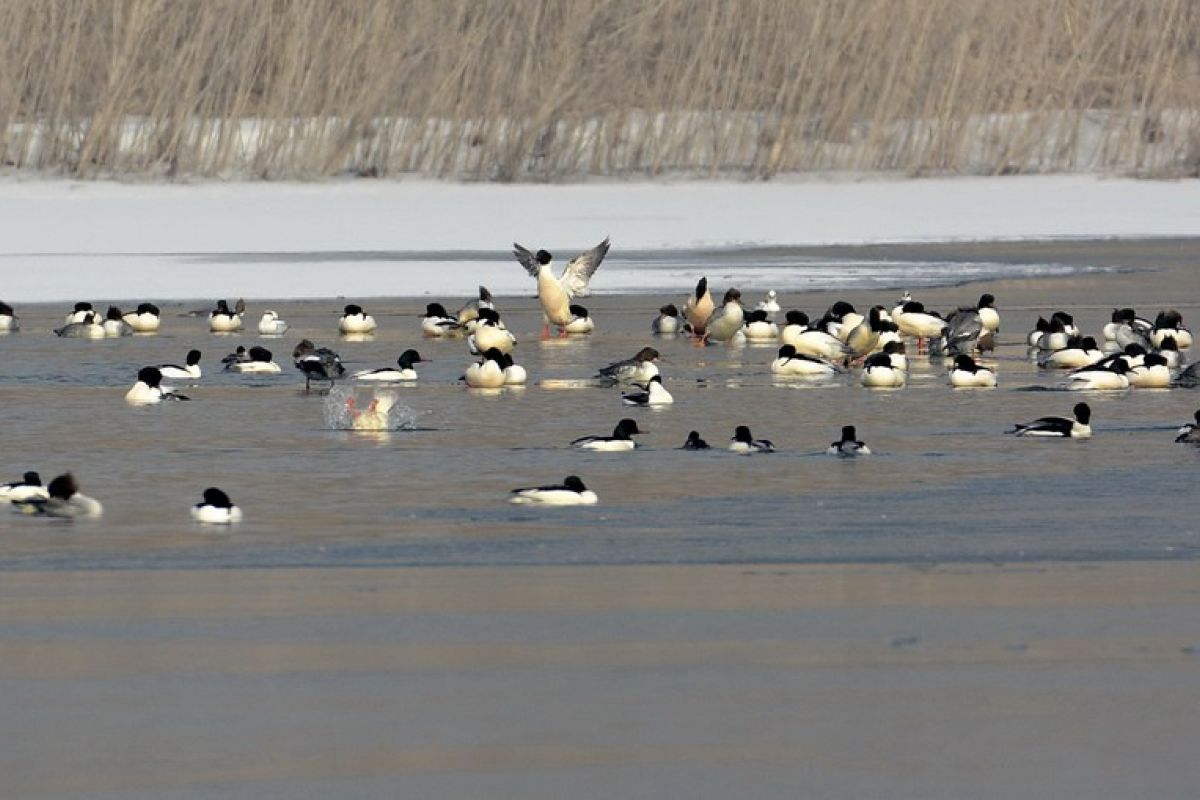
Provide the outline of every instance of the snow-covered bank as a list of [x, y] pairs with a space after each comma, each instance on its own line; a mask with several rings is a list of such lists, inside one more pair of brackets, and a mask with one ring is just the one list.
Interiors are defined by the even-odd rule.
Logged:
[[[435, 261], [407, 278], [405, 292], [386, 280], [388, 253], [470, 251], [504, 254], [513, 240], [571, 255], [611, 235], [614, 260], [622, 250], [736, 247], [742, 245], [800, 245], [1026, 238], [1200, 236], [1200, 181], [1157, 182], [1077, 177], [1005, 177], [966, 179], [745, 183], [602, 184], [548, 186], [365, 181], [304, 184], [255, 183], [179, 185], [9, 181], [0, 184], [2, 300], [17, 301], [103, 297], [285, 296], [411, 294], [450, 289], [437, 275], [456, 270], [452, 263]], [[238, 254], [257, 253], [357, 254], [378, 251], [368, 271], [346, 266], [361, 259], [320, 258], [302, 270], [283, 259], [179, 259], [178, 254]], [[312, 289], [279, 283], [324, 271], [329, 284]], [[227, 268], [213, 286], [205, 288], [205, 274], [223, 260]], [[167, 261], [191, 265], [187, 282]], [[151, 258], [122, 259], [119, 254], [144, 254]], [[478, 278], [459, 274], [467, 286]], [[77, 255], [59, 260], [48, 254]]]

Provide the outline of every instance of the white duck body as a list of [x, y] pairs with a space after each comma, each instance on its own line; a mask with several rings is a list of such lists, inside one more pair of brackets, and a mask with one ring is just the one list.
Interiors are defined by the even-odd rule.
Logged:
[[255, 346], [250, 348], [244, 359], [231, 361], [226, 365], [226, 370], [241, 374], [277, 374], [281, 372], [281, 367], [273, 359], [272, 353], [264, 348]]
[[214, 487], [210, 487], [204, 493], [202, 501], [192, 506], [190, 510], [192, 519], [198, 522], [209, 524], [233, 524], [241, 521], [243, 517], [242, 510], [234, 504], [224, 492]]
[[1130, 388], [1130, 382], [1126, 374], [1127, 368], [1123, 361], [1116, 361], [1109, 369], [1095, 369], [1085, 368], [1069, 375], [1066, 388], [1073, 390], [1122, 390]]
[[1087, 336], [1082, 342], [1045, 354], [1039, 358], [1038, 363], [1041, 367], [1052, 369], [1077, 369], [1089, 366], [1101, 360], [1104, 356], [1103, 352], [1097, 346], [1095, 340]]
[[[439, 303], [427, 304], [425, 313], [421, 315], [421, 327], [423, 335], [430, 338], [440, 338], [458, 335], [462, 332], [464, 323], [460, 323], [459, 318], [448, 313], [444, 306]], [[478, 319], [478, 310], [476, 307], [469, 321], [473, 322]]]
[[580, 437], [570, 443], [572, 447], [603, 452], [619, 452], [635, 450], [636, 445], [630, 436], [642, 433], [634, 420], [626, 418], [619, 421], [615, 427], [611, 436], [602, 436], [596, 435]]
[[793, 346], [798, 354], [823, 359], [837, 359], [845, 355], [845, 346], [842, 340], [824, 331], [810, 328], [799, 325], [789, 324], [781, 331], [780, 340], [781, 344]]
[[947, 325], [946, 320], [925, 311], [922, 303], [910, 302], [900, 307], [900, 314], [893, 313], [892, 319], [902, 333], [917, 338], [929, 339], [941, 336]]
[[119, 310], [114, 307], [110, 307], [107, 315], [101, 324], [104, 330], [106, 338], [116, 338], [133, 335], [134, 329], [123, 318]]
[[1157, 328], [1152, 331], [1150, 338], [1153, 345], [1157, 348], [1162, 346], [1162, 341], [1168, 336], [1174, 338], [1179, 349], [1186, 349], [1192, 346], [1193, 340], [1190, 330], [1181, 327], [1179, 328]]
[[1087, 403], [1077, 403], [1073, 409], [1074, 419], [1059, 417], [1043, 417], [1028, 423], [1017, 424], [1009, 433], [1025, 437], [1089, 438], [1092, 434], [1090, 424], [1091, 411]]
[[562, 329], [565, 333], [574, 335], [589, 334], [593, 332], [594, 328], [594, 322], [584, 307], [576, 305], [569, 305], [570, 319]]
[[865, 387], [870, 388], [902, 388], [906, 385], [907, 374], [905, 370], [894, 367], [889, 363], [866, 364], [864, 367], [860, 383]]
[[736, 289], [731, 289], [726, 292], [723, 303], [712, 314], [705, 323], [705, 336], [708, 341], [729, 342], [741, 331], [744, 319], [744, 311], [740, 302], [740, 292]]
[[257, 325], [257, 329], [260, 335], [267, 336], [280, 336], [286, 333], [289, 327], [288, 323], [279, 317], [278, 313], [273, 310], [265, 310]]
[[797, 354], [794, 347], [790, 345], [785, 345], [780, 348], [776, 359], [771, 362], [770, 370], [774, 375], [787, 377], [791, 376], [800, 377], [831, 377], [841, 372], [838, 368], [827, 361], [809, 356]]
[[673, 335], [679, 332], [681, 328], [681, 323], [678, 308], [673, 304], [669, 304], [661, 307], [658, 316], [652, 321], [652, 330], [655, 334], [662, 335]]
[[141, 303], [136, 310], [123, 315], [123, 319], [132, 329], [136, 333], [143, 334], [156, 333], [161, 327], [161, 314], [157, 306], [149, 303]]
[[758, 308], [745, 318], [743, 332], [747, 340], [754, 342], [762, 342], [773, 341], [778, 338], [779, 329], [777, 324], [765, 318], [766, 312]]
[[495, 324], [485, 322], [481, 319], [476, 326], [474, 331], [468, 338], [468, 348], [474, 354], [479, 354], [491, 349], [496, 349], [505, 354], [511, 353], [516, 343], [515, 337], [506, 329], [499, 327]]
[[338, 329], [341, 334], [367, 334], [374, 333], [377, 328], [377, 323], [373, 316], [368, 314], [358, 305], [352, 304], [345, 306], [343, 315], [339, 318]]
[[219, 301], [217, 309], [209, 314], [209, 326], [210, 332], [219, 333], [227, 333], [240, 331], [243, 327], [243, 319], [244, 303], [239, 299], [235, 309], [231, 311], [225, 301]]
[[748, 426], [737, 426], [728, 449], [736, 454], [749, 455], [759, 453], [770, 453], [776, 450], [771, 440], [758, 440], [753, 438]]
[[78, 324], [93, 321], [97, 315], [91, 303], [83, 302], [75, 303], [74, 309], [64, 317], [64, 325]]
[[68, 473], [57, 477], [46, 487], [47, 491], [45, 496], [36, 496], [23, 500], [13, 500], [14, 509], [26, 514], [65, 518], [94, 518], [102, 515], [103, 507], [98, 501], [78, 492], [78, 487], [72, 475]]
[[489, 349], [481, 362], [471, 364], [465, 371], [464, 379], [468, 387], [475, 388], [499, 388], [505, 385], [505, 377], [502, 364], [504, 353], [496, 349]]
[[642, 391], [624, 394], [621, 401], [626, 405], [649, 406], [660, 406], [674, 404], [673, 396], [663, 387], [660, 376], [654, 375], [644, 386]]
[[37, 499], [45, 499], [49, 497], [47, 486], [43, 486], [37, 472], [30, 471], [24, 474], [22, 480], [0, 484], [0, 502], [22, 502]]
[[523, 488], [512, 490], [513, 497], [509, 501], [515, 504], [533, 504], [563, 506], [592, 505], [599, 501], [595, 492], [587, 488], [577, 476], [568, 476], [561, 485]]
[[6, 333], [15, 332], [20, 329], [19, 320], [13, 313], [11, 309], [6, 310], [0, 310], [0, 333]]
[[107, 334], [102, 324], [97, 323], [95, 313], [90, 313], [80, 322], [69, 323], [54, 331], [57, 336], [65, 338], [100, 339], [106, 338]]
[[841, 439], [830, 444], [825, 454], [847, 458], [871, 455], [871, 450], [864, 442], [857, 440], [855, 426], [843, 426]]
[[397, 400], [396, 396], [388, 391], [380, 391], [375, 394], [366, 408], [360, 411], [352, 411], [351, 429], [359, 431], [381, 431], [390, 429], [389, 413]]
[[703, 335], [705, 331], [704, 327], [708, 319], [712, 315], [715, 305], [708, 287], [707, 277], [702, 277], [698, 282], [693, 294], [687, 298], [684, 308], [684, 314], [694, 334], [698, 336]]
[[164, 379], [179, 380], [198, 380], [203, 376], [199, 363], [201, 359], [201, 351], [193, 349], [188, 352], [184, 365], [170, 364], [156, 365]]
[[978, 365], [969, 356], [961, 355], [955, 359], [955, 366], [949, 371], [949, 383], [956, 388], [991, 388], [997, 386], [997, 379], [995, 374], [992, 370]]
[[1143, 364], [1129, 370], [1126, 374], [1130, 384], [1137, 388], [1170, 388], [1172, 380], [1172, 372], [1166, 361], [1161, 355], [1152, 354], [1145, 357]]
[[417, 380], [418, 375], [414, 367], [415, 362], [420, 364], [423, 360], [416, 350], [410, 349], [403, 352], [397, 360], [397, 366], [393, 367], [359, 371], [353, 374], [353, 378], [360, 381], [381, 382], [394, 382], [413, 381]]

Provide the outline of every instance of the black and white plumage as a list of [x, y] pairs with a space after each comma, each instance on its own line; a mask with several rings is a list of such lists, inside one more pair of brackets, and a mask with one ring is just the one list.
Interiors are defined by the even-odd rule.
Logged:
[[569, 505], [590, 505], [598, 503], [598, 497], [595, 492], [587, 488], [578, 476], [570, 475], [565, 478], [561, 484], [513, 489], [510, 502], [516, 504], [535, 504], [564, 506]]
[[124, 316], [119, 307], [109, 305], [106, 313], [105, 318], [101, 324], [104, 329], [106, 337], [112, 338], [132, 335], [134, 331], [133, 327], [125, 321]]
[[1054, 417], [1043, 417], [1028, 423], [1016, 424], [1013, 429], [1006, 432], [1018, 436], [1033, 437], [1087, 438], [1093, 434], [1090, 426], [1091, 410], [1087, 403], [1076, 403], [1073, 409], [1074, 418]]
[[331, 387], [336, 379], [342, 376], [346, 371], [338, 354], [330, 349], [323, 347], [318, 348], [309, 339], [303, 339], [293, 350], [294, 365], [306, 376], [305, 392], [309, 391], [312, 379], [328, 381]]
[[1194, 414], [1193, 422], [1187, 423], [1180, 428], [1174, 441], [1177, 443], [1193, 443], [1200, 444], [1200, 408]]
[[870, 455], [871, 451], [865, 443], [857, 439], [856, 428], [852, 425], [842, 427], [840, 439], [831, 443], [826, 451], [827, 454], [847, 458]]
[[148, 366], [140, 369], [135, 383], [125, 396], [126, 401], [132, 404], [141, 405], [152, 404], [171, 400], [186, 401], [191, 399], [186, 396], [160, 386], [163, 378], [161, 371], [157, 367]]
[[602, 451], [623, 451], [635, 449], [636, 445], [631, 436], [646, 433], [638, 427], [636, 420], [625, 418], [620, 420], [615, 427], [611, 436], [602, 436], [596, 435], [580, 437], [570, 442], [571, 446], [583, 449]]
[[457, 310], [455, 316], [459, 324], [469, 330], [472, 324], [478, 318], [480, 309], [495, 309], [495, 302], [489, 290], [485, 286], [479, 285], [477, 298], [470, 300]]
[[578, 304], [571, 304], [568, 307], [570, 317], [563, 329], [568, 334], [584, 334], [591, 333], [594, 329], [595, 324], [587, 308]]
[[48, 489], [42, 485], [39, 473], [35, 471], [27, 471], [23, 475], [21, 480], [0, 484], [0, 502], [8, 501], [15, 502], [48, 497]]
[[357, 380], [382, 382], [397, 381], [412, 381], [418, 378], [414, 365], [425, 361], [415, 349], [407, 349], [397, 359], [397, 368], [389, 367], [355, 372], [353, 377]]
[[101, 516], [103, 510], [102, 505], [94, 499], [80, 493], [77, 482], [71, 473], [66, 473], [53, 479], [47, 487], [46, 497], [32, 497], [26, 500], [13, 501], [13, 509], [32, 515], [66, 518], [84, 518]]
[[710, 449], [710, 445], [702, 438], [698, 431], [693, 430], [689, 432], [686, 440], [680, 449], [689, 450], [705, 450]]
[[661, 376], [655, 375], [642, 385], [640, 391], [624, 394], [621, 399], [624, 404], [636, 406], [655, 406], [668, 405], [674, 402], [673, 397], [662, 385]]
[[245, 303], [243, 299], [237, 300], [232, 311], [225, 299], [217, 301], [216, 306], [209, 316], [210, 331], [219, 333], [230, 332], [241, 330], [245, 308]]
[[658, 374], [658, 367], [654, 362], [660, 357], [660, 353], [653, 347], [644, 347], [631, 358], [609, 364], [598, 371], [597, 377], [610, 385], [638, 383], [645, 383]]
[[995, 373], [991, 369], [978, 365], [969, 355], [961, 354], [956, 356], [953, 368], [949, 372], [949, 383], [956, 388], [990, 388], [997, 386], [997, 379]]
[[782, 345], [777, 352], [777, 358], [773, 360], [770, 366], [770, 370], [774, 375], [787, 377], [791, 376], [816, 378], [833, 376], [842, 372], [839, 368], [828, 361], [810, 356], [798, 354], [794, 345]]
[[202, 355], [200, 350], [192, 349], [187, 353], [184, 366], [176, 364], [164, 364], [156, 365], [164, 379], [177, 380], [198, 380], [201, 376], [201, 369], [199, 365]]
[[426, 307], [425, 313], [421, 315], [421, 326], [423, 334], [427, 337], [437, 338], [456, 335], [461, 332], [462, 328], [457, 316], [449, 314], [443, 305], [439, 303], [429, 303]]
[[229, 370], [234, 365], [241, 362], [247, 361], [249, 358], [247, 350], [243, 345], [238, 345], [234, 352], [228, 354], [221, 359], [224, 370]]
[[[610, 238], [607, 238], [591, 249], [580, 254], [570, 261], [556, 278], [558, 283], [569, 299], [577, 297], [587, 297], [590, 293], [590, 281], [610, 249]], [[543, 266], [550, 268], [552, 261], [551, 253], [541, 249], [535, 253], [517, 243], [513, 243], [513, 255], [532, 277], [538, 278]]]
[[212, 524], [229, 524], [240, 522], [243, 516], [242, 510], [236, 506], [225, 492], [216, 487], [209, 487], [203, 493], [201, 502], [192, 506], [190, 512], [194, 521]]
[[754, 439], [748, 426], [742, 425], [737, 427], [728, 449], [735, 453], [742, 454], [769, 453], [775, 451], [775, 446], [770, 440], [762, 439]]
[[682, 326], [681, 323], [679, 309], [673, 304], [667, 304], [660, 307], [658, 316], [652, 321], [652, 330], [656, 335], [667, 336], [674, 335], [680, 331]]
[[19, 321], [12, 306], [0, 300], [0, 333], [17, 332], [20, 328]]
[[282, 371], [281, 367], [273, 361], [273, 355], [271, 351], [261, 346], [253, 346], [244, 352], [242, 357], [227, 364], [226, 370], [242, 374], [277, 374]]

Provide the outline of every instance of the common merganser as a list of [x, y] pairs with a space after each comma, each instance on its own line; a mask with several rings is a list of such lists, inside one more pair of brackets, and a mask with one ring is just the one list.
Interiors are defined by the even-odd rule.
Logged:
[[594, 322], [590, 316], [587, 308], [577, 304], [571, 304], [569, 307], [570, 317], [563, 329], [567, 334], [584, 334], [591, 333], [594, 329]]
[[278, 374], [283, 370], [273, 359], [273, 355], [271, 351], [260, 346], [252, 346], [243, 358], [231, 362], [226, 366], [226, 370], [242, 374]]
[[874, 350], [883, 331], [895, 328], [896, 323], [883, 321], [880, 315], [882, 306], [874, 306], [869, 311], [866, 319], [852, 329], [846, 339], [846, 345], [848, 356], [853, 359], [866, 356]]
[[698, 282], [692, 295], [688, 298], [684, 308], [684, 314], [693, 335], [701, 338], [705, 333], [705, 326], [714, 309], [715, 305], [708, 287], [707, 277], [701, 277]]
[[481, 360], [468, 366], [464, 374], [463, 379], [469, 388], [500, 388], [505, 384], [504, 365], [504, 353], [496, 348], [490, 348], [483, 355]]
[[907, 381], [907, 370], [894, 365], [890, 354], [884, 353], [876, 353], [867, 357], [863, 364], [863, 372], [861, 378], [861, 384], [868, 388], [903, 388]]
[[421, 363], [425, 361], [415, 349], [407, 349], [397, 359], [398, 369], [389, 367], [355, 372], [353, 376], [355, 380], [366, 381], [389, 382], [402, 381], [412, 381], [417, 380], [418, 376], [414, 367], [414, 363]]
[[536, 487], [521, 488], [510, 490], [513, 496], [509, 501], [514, 504], [533, 504], [567, 506], [572, 505], [590, 505], [598, 503], [598, 497], [595, 492], [587, 488], [578, 476], [570, 475], [565, 478], [562, 484]]
[[152, 303], [144, 302], [137, 305], [135, 311], [124, 314], [122, 319], [137, 333], [153, 333], [158, 331], [161, 325], [161, 313], [159, 307]]
[[888, 342], [882, 349], [882, 353], [888, 356], [891, 366], [896, 369], [907, 371], [908, 365], [906, 350], [906, 345], [902, 342]]
[[610, 385], [637, 383], [646, 383], [660, 371], [654, 362], [661, 356], [655, 348], [645, 347], [631, 358], [609, 364], [598, 371], [597, 377]]
[[[434, 338], [438, 338], [456, 335], [461, 332], [462, 328], [457, 317], [450, 315], [441, 303], [429, 303], [426, 307], [425, 313], [421, 315], [421, 328], [424, 336]], [[475, 313], [472, 319], [477, 318], [477, 307]]]
[[478, 297], [465, 303], [456, 313], [455, 317], [460, 325], [469, 332], [473, 329], [473, 323], [477, 320], [479, 311], [484, 308], [495, 310], [494, 300], [490, 292], [486, 287], [481, 285], [478, 289]]
[[86, 322], [90, 320], [95, 314], [93, 306], [90, 302], [81, 301], [74, 304], [73, 310], [66, 315], [64, 319], [64, 325], [68, 325]]
[[1171, 371], [1166, 358], [1159, 354], [1150, 354], [1145, 357], [1143, 364], [1128, 370], [1126, 376], [1131, 386], [1139, 388], [1168, 388], [1171, 384]]
[[228, 354], [220, 360], [225, 370], [230, 370], [235, 364], [247, 361], [249, 357], [245, 346], [239, 345], [234, 352]]
[[267, 336], [280, 336], [286, 333], [289, 327], [288, 323], [279, 317], [278, 313], [273, 310], [265, 310], [256, 327], [260, 335]]
[[1158, 353], [1165, 361], [1168, 366], [1173, 369], [1178, 368], [1183, 362], [1183, 357], [1178, 344], [1173, 336], [1168, 335], [1161, 338], [1158, 348]]
[[579, 255], [570, 261], [559, 276], [555, 276], [552, 267], [552, 254], [543, 249], [534, 253], [517, 243], [513, 244], [513, 255], [538, 283], [538, 297], [545, 315], [546, 323], [542, 333], [543, 338], [548, 337], [550, 324], [563, 328], [570, 322], [571, 316], [569, 305], [572, 298], [587, 296], [589, 292], [589, 282], [610, 248], [610, 240], [607, 238], [593, 248]]
[[825, 330], [811, 327], [807, 315], [797, 310], [789, 310], [786, 315], [786, 324], [780, 334], [781, 344], [793, 346], [799, 355], [825, 359], [835, 359], [843, 357], [846, 352], [845, 344], [841, 339]]
[[20, 481], [0, 483], [0, 502], [18, 502], [40, 498], [44, 499], [48, 497], [48, 489], [42, 485], [39, 473], [35, 471], [26, 471]]
[[293, 358], [295, 367], [303, 373], [306, 379], [305, 388], [306, 392], [310, 391], [311, 380], [316, 379], [329, 381], [331, 389], [335, 380], [345, 374], [345, 369], [341, 362], [340, 356], [336, 352], [324, 347], [317, 348], [310, 340], [304, 339], [293, 350]]
[[1095, 364], [1105, 356], [1092, 336], [1080, 338], [1076, 337], [1069, 340], [1066, 347], [1058, 350], [1048, 352], [1044, 351], [1038, 360], [1038, 365], [1043, 368], [1056, 369], [1077, 369]]
[[980, 317], [985, 330], [995, 334], [999, 332], [1000, 328], [1000, 318], [998, 312], [995, 308], [995, 299], [993, 295], [989, 293], [985, 293], [981, 295], [976, 306], [976, 310]]
[[1121, 390], [1129, 388], [1130, 382], [1127, 376], [1128, 368], [1124, 361], [1119, 360], [1114, 362], [1106, 368], [1088, 367], [1074, 372], [1068, 375], [1067, 389], [1074, 390]]
[[659, 315], [652, 321], [652, 330], [655, 334], [664, 335], [673, 335], [680, 331], [680, 313], [678, 308], [673, 304], [667, 304], [659, 308]]
[[54, 478], [47, 486], [47, 497], [34, 497], [19, 501], [13, 501], [13, 508], [27, 514], [66, 518], [94, 518], [102, 515], [103, 507], [98, 501], [79, 492], [77, 482], [70, 472]]
[[68, 338], [101, 339], [106, 337], [105, 329], [98, 321], [94, 312], [89, 311], [82, 317], [81, 321], [69, 323], [53, 331], [59, 337]]
[[827, 454], [848, 458], [871, 454], [871, 450], [862, 441], [858, 441], [855, 426], [850, 425], [842, 427], [841, 439], [830, 444], [826, 451]]
[[1177, 435], [1174, 441], [1177, 443], [1200, 443], [1200, 408], [1195, 413], [1194, 418], [1194, 422], [1186, 423], [1177, 431]]
[[1192, 345], [1193, 339], [1191, 331], [1184, 326], [1182, 318], [1178, 311], [1173, 310], [1161, 311], [1156, 317], [1153, 328], [1150, 334], [1151, 343], [1156, 347], [1161, 347], [1162, 340], [1168, 336], [1174, 339], [1179, 349], [1187, 349]]
[[735, 288], [731, 288], [725, 293], [722, 304], [716, 308], [706, 321], [704, 325], [705, 335], [705, 341], [728, 342], [740, 331], [744, 320], [744, 311], [740, 301], [740, 291]]
[[185, 362], [187, 366], [180, 366], [176, 364], [162, 364], [156, 365], [164, 379], [179, 380], [199, 380], [202, 375], [199, 363], [201, 359], [201, 351], [193, 349], [187, 353]]
[[746, 314], [743, 323], [743, 332], [748, 340], [758, 342], [771, 341], [778, 338], [779, 330], [777, 324], [769, 320], [767, 310], [757, 309]]
[[0, 333], [14, 332], [19, 330], [19, 320], [16, 316], [12, 306], [4, 302], [0, 301]]
[[949, 373], [949, 383], [956, 388], [991, 388], [997, 386], [997, 379], [995, 373], [990, 369], [980, 366], [969, 356], [961, 354], [956, 357], [954, 366]]
[[686, 440], [680, 449], [689, 450], [703, 450], [710, 449], [709, 445], [700, 435], [698, 431], [693, 430], [689, 432]]
[[343, 334], [365, 334], [374, 333], [377, 328], [377, 323], [373, 316], [366, 313], [361, 306], [354, 304], [349, 304], [344, 307], [343, 314], [338, 321], [338, 331]]
[[125, 394], [125, 400], [132, 404], [140, 405], [157, 403], [166, 400], [174, 400], [185, 401], [191, 398], [161, 387], [162, 374], [157, 367], [148, 366], [140, 369], [137, 375], [137, 380], [131, 389]]
[[771, 440], [761, 439], [754, 439], [748, 426], [742, 425], [736, 427], [734, 435], [729, 446], [730, 451], [740, 454], [768, 453], [776, 451]]
[[527, 382], [527, 372], [524, 367], [516, 364], [510, 354], [503, 354], [502, 364], [504, 377], [504, 386], [524, 386]]
[[217, 300], [216, 308], [209, 314], [209, 326], [211, 332], [224, 333], [240, 331], [243, 326], [243, 315], [245, 311], [245, 303], [242, 298], [237, 301], [233, 310], [231, 311], [226, 300]]
[[376, 391], [365, 409], [358, 409], [356, 398], [352, 395], [346, 400], [346, 408], [351, 418], [351, 429], [358, 431], [385, 431], [390, 429], [392, 424], [389, 417], [390, 410], [396, 404], [398, 397], [390, 391]]
[[114, 306], [109, 306], [106, 313], [106, 316], [102, 324], [105, 332], [105, 336], [109, 338], [115, 338], [132, 335], [134, 332], [133, 328], [124, 320], [124, 316], [118, 307]]
[[226, 493], [217, 487], [210, 487], [203, 491], [203, 501], [192, 506], [190, 510], [192, 519], [198, 522], [212, 524], [230, 524], [240, 522], [243, 516], [241, 509], [234, 504]]
[[1012, 430], [1005, 432], [1025, 437], [1053, 437], [1086, 438], [1092, 435], [1090, 424], [1091, 410], [1087, 403], [1076, 403], [1073, 409], [1074, 419], [1070, 419], [1062, 417], [1043, 417], [1028, 423], [1016, 424]]
[[491, 349], [497, 349], [504, 353], [510, 353], [516, 344], [516, 337], [504, 327], [499, 315], [494, 309], [480, 308], [474, 331], [467, 338], [468, 348], [472, 355], [479, 355]]
[[637, 446], [630, 436], [646, 433], [640, 430], [635, 420], [628, 418], [623, 418], [615, 427], [611, 436], [602, 436], [596, 435], [580, 437], [572, 441], [570, 445], [576, 448], [608, 452], [633, 450]]
[[902, 333], [917, 338], [920, 346], [921, 340], [940, 337], [947, 326], [947, 321], [933, 313], [926, 311], [922, 302], [910, 301], [900, 307], [900, 313], [893, 315], [893, 320]]
[[795, 347], [791, 345], [783, 345], [778, 351], [776, 359], [771, 362], [770, 369], [773, 374], [781, 376], [816, 377], [830, 377], [840, 373], [840, 369], [826, 360], [798, 354]]
[[654, 375], [643, 386], [643, 390], [622, 395], [622, 402], [627, 405], [642, 406], [653, 406], [668, 405], [674, 403], [673, 396], [663, 387], [660, 375]]

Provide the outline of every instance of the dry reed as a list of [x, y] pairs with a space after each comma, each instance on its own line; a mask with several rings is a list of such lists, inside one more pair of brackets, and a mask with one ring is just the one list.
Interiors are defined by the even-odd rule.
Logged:
[[864, 170], [927, 174], [1081, 171], [1163, 176], [1200, 173], [1200, 4], [1186, 0], [442, 0], [0, 0], [0, 159], [11, 168], [85, 176], [199, 176], [314, 177], [346, 173], [387, 176], [416, 175], [473, 180], [571, 180], [586, 176], [768, 177], [793, 172]]

